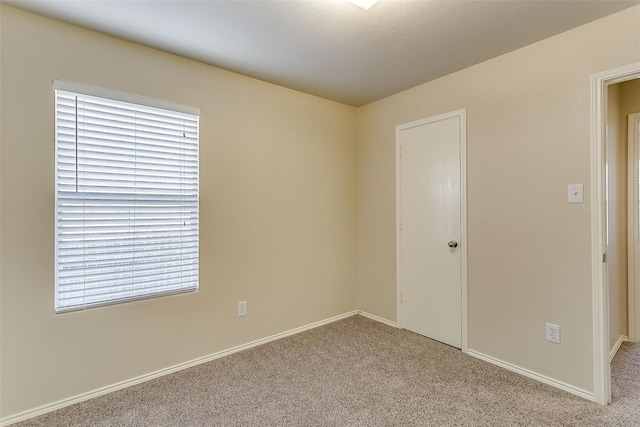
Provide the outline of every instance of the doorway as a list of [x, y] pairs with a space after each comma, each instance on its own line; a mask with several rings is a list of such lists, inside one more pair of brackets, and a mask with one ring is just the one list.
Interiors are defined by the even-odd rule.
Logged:
[[638, 225], [638, 151], [637, 147], [638, 121], [640, 109], [640, 79], [632, 79], [620, 83], [610, 84], [607, 88], [606, 133], [606, 170], [607, 192], [606, 200], [607, 208], [606, 216], [607, 224], [606, 230], [607, 260], [606, 266], [609, 303], [609, 331], [610, 361], [624, 341], [636, 341], [635, 332], [636, 302], [635, 291], [638, 275], [640, 244]]
[[397, 289], [398, 324], [403, 328], [467, 351], [466, 253], [466, 109], [452, 112], [397, 126], [396, 131], [397, 165]]
[[592, 105], [591, 128], [591, 178], [592, 252], [592, 289], [593, 311], [594, 373], [594, 400], [598, 403], [606, 405], [611, 402], [611, 381], [610, 358], [611, 354], [610, 335], [608, 265], [606, 261], [607, 241], [607, 202], [606, 198], [607, 174], [606, 140], [607, 122], [607, 97], [609, 85], [635, 79], [640, 77], [640, 62], [592, 75], [591, 80]]

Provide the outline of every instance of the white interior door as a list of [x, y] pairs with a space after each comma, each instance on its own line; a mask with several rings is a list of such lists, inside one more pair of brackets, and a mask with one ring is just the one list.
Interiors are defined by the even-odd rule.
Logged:
[[464, 210], [464, 175], [463, 158], [466, 136], [464, 130], [464, 110], [398, 126], [397, 131], [397, 142], [399, 150], [399, 240], [398, 244], [399, 314], [398, 319], [401, 327], [459, 348], [463, 348], [463, 313], [466, 321], [466, 292], [463, 299], [463, 283], [466, 290], [466, 266]]

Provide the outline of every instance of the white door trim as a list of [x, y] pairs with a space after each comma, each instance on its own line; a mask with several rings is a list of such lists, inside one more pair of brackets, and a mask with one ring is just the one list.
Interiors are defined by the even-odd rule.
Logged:
[[400, 134], [402, 130], [455, 117], [460, 118], [460, 222], [460, 234], [461, 276], [461, 349], [464, 353], [468, 353], [468, 311], [467, 288], [467, 249], [468, 245], [467, 234], [467, 187], [466, 170], [467, 166], [466, 149], [466, 109], [461, 109], [396, 126], [396, 290], [396, 309], [398, 326], [402, 328], [401, 309], [402, 288], [401, 265], [401, 236], [400, 232], [401, 222], [401, 168], [400, 159], [401, 155], [400, 144]]
[[640, 61], [629, 65], [591, 75], [591, 215], [592, 257], [592, 307], [593, 329], [593, 358], [594, 400], [598, 403], [605, 405], [611, 402], [611, 381], [609, 359], [610, 350], [609, 345], [609, 315], [608, 284], [606, 278], [606, 265], [603, 261], [603, 255], [606, 251], [605, 233], [606, 229], [605, 197], [606, 137], [607, 86], [635, 78], [640, 76]]
[[638, 150], [640, 143], [640, 132], [638, 131], [640, 123], [640, 113], [633, 113], [628, 116], [628, 195], [628, 263], [628, 337], [631, 342], [638, 342], [640, 339], [640, 328], [637, 315], [639, 307], [636, 306], [636, 301], [640, 301], [640, 288], [637, 282], [640, 277], [640, 256], [638, 242], [638, 237], [640, 234], [638, 220], [640, 213], [638, 208], [640, 203], [639, 196], [639, 184], [638, 177], [640, 172], [638, 169], [640, 154]]

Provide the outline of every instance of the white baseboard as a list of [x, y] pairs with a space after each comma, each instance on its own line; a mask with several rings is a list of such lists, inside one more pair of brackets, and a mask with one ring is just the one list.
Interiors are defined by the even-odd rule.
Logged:
[[627, 336], [621, 335], [616, 342], [611, 350], [610, 355], [609, 361], [611, 362], [617, 353], [619, 349], [623, 343], [629, 341], [629, 339]]
[[565, 391], [591, 401], [595, 401], [595, 397], [594, 393], [579, 388], [540, 374], [500, 360], [469, 349], [467, 354], [490, 363], [501, 367], [519, 374]]
[[3, 427], [56, 410], [109, 393], [154, 379], [163, 376], [211, 361], [276, 340], [312, 329], [350, 317], [361, 313], [357, 310], [356, 310], [296, 328], [261, 339], [179, 364], [101, 388], [29, 410], [1, 419], [0, 420], [0, 427]]
[[358, 315], [359, 314], [365, 317], [378, 322], [397, 328], [399, 327], [397, 323], [378, 316], [362, 311], [359, 311]]

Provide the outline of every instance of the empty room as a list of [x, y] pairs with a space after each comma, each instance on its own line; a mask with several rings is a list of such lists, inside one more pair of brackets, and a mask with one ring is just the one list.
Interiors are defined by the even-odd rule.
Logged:
[[0, 426], [353, 426], [430, 425], [640, 426], [640, 200], [640, 1], [492, 1], [406, 0], [212, 1], [0, 0]]

